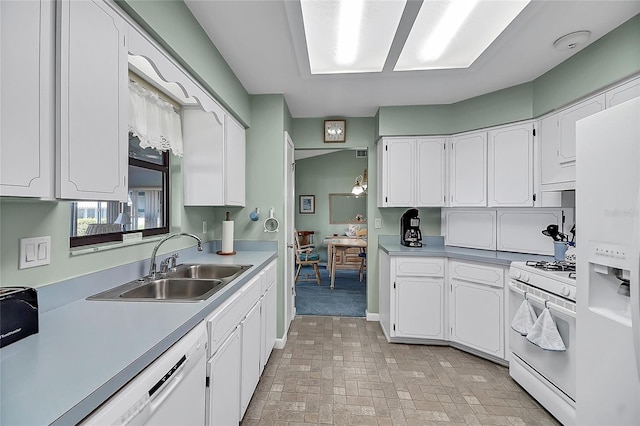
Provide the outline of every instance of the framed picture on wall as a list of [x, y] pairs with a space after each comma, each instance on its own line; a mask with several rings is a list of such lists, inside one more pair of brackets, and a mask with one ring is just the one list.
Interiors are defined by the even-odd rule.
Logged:
[[315, 214], [315, 195], [299, 195], [299, 214]]

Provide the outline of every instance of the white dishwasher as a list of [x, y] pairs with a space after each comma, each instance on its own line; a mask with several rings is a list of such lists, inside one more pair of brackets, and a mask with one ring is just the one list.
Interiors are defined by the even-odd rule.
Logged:
[[207, 330], [205, 324], [201, 323], [188, 333], [131, 381], [115, 394], [80, 424], [89, 425], [203, 425], [205, 420], [205, 404], [206, 352]]

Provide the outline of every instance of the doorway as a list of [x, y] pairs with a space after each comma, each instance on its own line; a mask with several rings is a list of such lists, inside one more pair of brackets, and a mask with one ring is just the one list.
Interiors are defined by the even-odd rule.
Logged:
[[367, 221], [368, 213], [366, 192], [355, 196], [352, 192], [357, 179], [362, 185], [363, 176], [368, 166], [368, 149], [299, 149], [295, 150], [296, 166], [295, 195], [295, 229], [304, 236], [306, 242], [313, 243], [315, 247], [313, 253], [320, 256], [321, 286], [317, 285], [312, 267], [303, 267], [299, 278], [296, 283], [296, 315], [316, 315], [366, 317], [367, 301], [366, 249], [337, 250], [334, 289], [330, 289], [331, 275], [331, 265], [330, 240], [334, 238], [358, 238], [366, 242], [368, 227]]

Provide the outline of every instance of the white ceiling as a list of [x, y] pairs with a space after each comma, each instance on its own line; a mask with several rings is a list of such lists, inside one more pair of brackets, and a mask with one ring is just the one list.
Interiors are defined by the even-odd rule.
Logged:
[[393, 72], [392, 70], [420, 4], [420, 0], [409, 0], [383, 73], [323, 75], [312, 75], [309, 70], [300, 6], [298, 0], [184, 0], [187, 5], [246, 89], [251, 94], [283, 94], [293, 117], [363, 117], [374, 116], [379, 106], [448, 104], [533, 80], [580, 50], [560, 51], [554, 49], [553, 42], [561, 36], [580, 30], [591, 31], [590, 44], [640, 12], [640, 0], [534, 0], [478, 59], [468, 69]]

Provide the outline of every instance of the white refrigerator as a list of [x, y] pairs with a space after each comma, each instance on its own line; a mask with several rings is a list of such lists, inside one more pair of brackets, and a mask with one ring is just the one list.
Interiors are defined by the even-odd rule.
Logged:
[[633, 99], [578, 121], [576, 127], [576, 216], [577, 254], [577, 366], [576, 423], [580, 425], [640, 425], [640, 381], [639, 370], [640, 350], [639, 295], [640, 245], [640, 99]]

